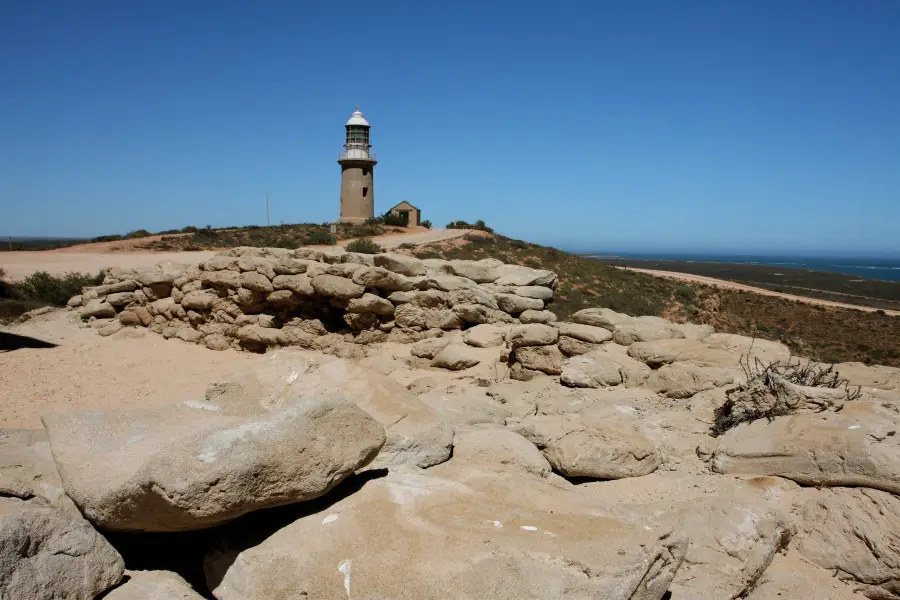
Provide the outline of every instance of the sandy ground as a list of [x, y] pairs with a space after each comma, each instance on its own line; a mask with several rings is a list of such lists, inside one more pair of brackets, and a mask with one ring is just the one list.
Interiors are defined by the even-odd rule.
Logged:
[[[130, 335], [143, 334], [140, 339], [124, 336], [101, 337], [92, 328], [82, 326], [76, 311], [59, 310], [14, 327], [0, 329], [0, 356], [0, 428], [39, 428], [41, 414], [88, 409], [133, 408], [174, 403], [189, 399], [201, 399], [207, 384], [264, 358], [260, 355], [232, 350], [217, 352], [175, 339], [168, 340], [142, 330], [131, 330]], [[37, 341], [57, 344], [49, 348], [16, 347], [24, 343], [33, 344]], [[26, 338], [11, 338], [10, 334]]]
[[[746, 285], [734, 282], [697, 275], [667, 271], [633, 268], [629, 267], [627, 270], [639, 272], [666, 278], [709, 285], [729, 289], [751, 292], [769, 296], [775, 296], [806, 303], [824, 306], [853, 309], [868, 312], [874, 312], [879, 309], [863, 306], [794, 295]], [[885, 314], [900, 316], [900, 311], [890, 310], [884, 310]]]
[[[106, 267], [148, 267], [164, 261], [188, 264], [199, 264], [214, 255], [217, 251], [183, 252], [157, 252], [134, 249], [132, 242], [146, 243], [150, 238], [136, 240], [82, 245], [49, 251], [0, 252], [0, 266], [6, 271], [8, 280], [13, 281], [21, 280], [36, 271], [43, 270], [55, 275], [73, 271], [93, 274]], [[416, 228], [409, 233], [384, 235], [373, 239], [385, 248], [394, 248], [404, 243], [421, 244], [454, 238], [465, 234], [464, 230], [452, 230]], [[342, 240], [337, 247], [342, 247], [352, 240]], [[324, 250], [331, 250], [331, 246], [315, 247]]]

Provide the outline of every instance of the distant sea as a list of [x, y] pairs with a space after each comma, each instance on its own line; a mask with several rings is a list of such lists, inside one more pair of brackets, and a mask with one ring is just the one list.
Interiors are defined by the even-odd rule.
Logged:
[[868, 258], [837, 258], [786, 256], [734, 255], [658, 253], [612, 253], [594, 252], [587, 255], [609, 259], [622, 258], [700, 262], [713, 262], [751, 264], [841, 273], [860, 277], [900, 282], [900, 259]]

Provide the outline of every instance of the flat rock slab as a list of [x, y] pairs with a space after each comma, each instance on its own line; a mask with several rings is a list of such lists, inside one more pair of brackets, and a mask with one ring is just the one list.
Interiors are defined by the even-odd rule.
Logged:
[[104, 600], [203, 600], [203, 596], [199, 594], [181, 577], [177, 574], [169, 571], [130, 571], [126, 573], [127, 581], [104, 596]]
[[557, 472], [567, 477], [584, 477], [600, 479], [613, 479], [642, 476], [653, 472], [661, 463], [660, 453], [655, 443], [648, 438], [632, 414], [612, 407], [605, 407], [600, 409], [587, 410], [577, 414], [539, 415], [525, 418], [510, 427], [517, 433], [536, 445]]
[[628, 524], [615, 518], [600, 516], [575, 492], [566, 492], [544, 479], [520, 471], [498, 472], [450, 462], [424, 472], [405, 468], [393, 469], [384, 477], [371, 479], [358, 489], [319, 511], [299, 518], [265, 536], [264, 541], [246, 539], [238, 530], [226, 536], [221, 549], [207, 556], [206, 571], [211, 590], [219, 600], [268, 600], [274, 598], [362, 598], [405, 599], [490, 598], [494, 599], [601, 598], [605, 600], [661, 600], [682, 560], [686, 544], [684, 538]]
[[77, 600], [92, 600], [121, 580], [124, 566], [122, 558], [112, 546], [79, 515], [60, 511], [40, 503], [0, 497], [0, 598], [15, 600], [53, 598]]
[[0, 430], [0, 496], [10, 496], [25, 500], [37, 498], [60, 510], [71, 511], [80, 516], [77, 508], [66, 495], [51, 452], [48, 436], [44, 429]]
[[453, 430], [436, 411], [422, 403], [415, 395], [393, 379], [344, 359], [285, 349], [271, 354], [263, 364], [236, 374], [228, 381], [209, 387], [206, 399], [214, 399], [219, 395], [233, 396], [268, 406], [285, 408], [291, 406], [299, 399], [310, 396], [347, 398], [385, 427], [387, 441], [372, 464], [372, 468], [392, 465], [409, 464], [424, 468], [441, 463], [451, 456]]
[[735, 427], [722, 436], [711, 462], [712, 470], [721, 473], [740, 473], [781, 476], [809, 486], [863, 486], [900, 495], [900, 436], [896, 435], [900, 421], [894, 407], [879, 402], [847, 402], [840, 412], [807, 413], [778, 417], [771, 421], [762, 419]]
[[214, 526], [256, 510], [312, 499], [327, 492], [349, 474], [371, 462], [385, 441], [383, 427], [353, 404], [338, 398], [318, 399], [307, 396], [282, 409], [260, 405], [258, 397], [235, 399], [222, 396], [204, 401], [192, 401], [151, 410], [77, 412], [43, 417], [65, 490], [90, 521], [102, 528], [121, 531], [184, 531]]

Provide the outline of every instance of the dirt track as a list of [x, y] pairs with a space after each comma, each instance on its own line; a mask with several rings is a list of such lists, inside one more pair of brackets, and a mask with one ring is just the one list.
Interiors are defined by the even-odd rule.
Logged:
[[[138, 243], [145, 244], [154, 238], [78, 245], [55, 250], [41, 251], [0, 252], [0, 265], [6, 272], [8, 279], [12, 281], [21, 280], [36, 271], [46, 271], [52, 274], [60, 274], [68, 272], [96, 273], [106, 267], [148, 267], [164, 261], [187, 264], [197, 264], [210, 258], [217, 251], [181, 252], [158, 252], [134, 249]], [[394, 248], [404, 243], [421, 244], [449, 239], [463, 235], [464, 230], [453, 230], [417, 228], [409, 233], [380, 236], [373, 239], [385, 248]], [[344, 246], [352, 240], [343, 240], [338, 243], [338, 247]], [[314, 247], [326, 251], [332, 247]]]
[[[805, 303], [832, 307], [853, 309], [868, 312], [876, 312], [877, 308], [794, 295], [746, 285], [734, 282], [697, 275], [668, 271], [634, 268], [628, 267], [627, 270], [639, 272], [666, 278], [714, 286], [722, 288], [750, 292], [770, 296], [774, 296]], [[884, 310], [886, 314], [900, 316], [900, 311]]]

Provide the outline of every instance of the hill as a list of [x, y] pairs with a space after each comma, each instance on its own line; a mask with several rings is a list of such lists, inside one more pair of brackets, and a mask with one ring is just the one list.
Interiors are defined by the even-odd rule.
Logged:
[[459, 239], [407, 248], [410, 253], [421, 258], [469, 259], [496, 258], [505, 262], [552, 270], [559, 274], [560, 282], [552, 309], [563, 320], [582, 308], [599, 306], [634, 315], [658, 315], [680, 322], [708, 323], [720, 331], [783, 341], [797, 354], [828, 362], [854, 361], [900, 366], [900, 318], [877, 312], [868, 312], [811, 305], [780, 298], [696, 284], [678, 282], [613, 267], [593, 259], [530, 243], [484, 232], [472, 232]]

